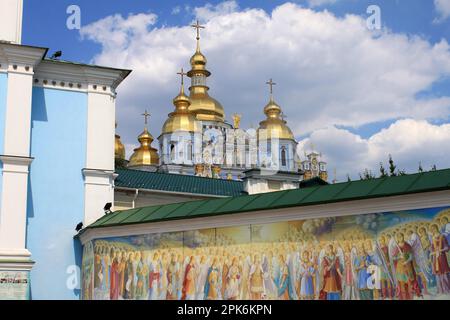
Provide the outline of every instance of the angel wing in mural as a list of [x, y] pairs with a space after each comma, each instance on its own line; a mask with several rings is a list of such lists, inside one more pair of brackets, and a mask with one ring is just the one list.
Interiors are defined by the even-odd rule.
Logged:
[[429, 282], [430, 282], [432, 278], [432, 272], [430, 264], [429, 264], [424, 251], [420, 240], [418, 235], [415, 232], [411, 234], [410, 239], [408, 239], [408, 243], [409, 243], [413, 250], [413, 253], [414, 259], [419, 270], [418, 271], [422, 273], [425, 277], [428, 283]]
[[270, 262], [267, 256], [265, 255], [264, 254], [263, 259], [262, 266], [264, 274], [264, 285], [266, 289], [266, 295], [269, 297], [276, 297], [277, 293], [277, 290], [275, 284], [272, 279], [271, 277]]
[[248, 298], [248, 284], [250, 273], [251, 265], [252, 265], [250, 256], [248, 254], [245, 259], [244, 258], [242, 277], [242, 282], [241, 289], [242, 287], [240, 299], [243, 300], [247, 300]]
[[393, 286], [395, 285], [394, 281], [395, 282], [390, 263], [389, 254], [387, 255], [384, 253], [377, 239], [376, 244], [375, 252], [377, 253], [377, 261], [379, 265], [382, 269], [382, 272], [388, 276], [390, 282]]
[[340, 264], [341, 271], [342, 270], [345, 268], [345, 257], [343, 249], [340, 246], [336, 248], [336, 256], [338, 257]]
[[203, 300], [204, 298], [204, 292], [205, 284], [207, 279], [209, 268], [209, 263], [205, 262], [202, 262], [197, 265], [197, 280], [196, 284], [197, 300]]
[[397, 284], [396, 271], [394, 261], [394, 255], [395, 249], [399, 247], [393, 235], [389, 240], [388, 248], [389, 258], [389, 263], [393, 280], [394, 287], [395, 287], [397, 291]]
[[296, 278], [298, 267], [298, 263], [299, 259], [298, 254], [297, 252], [291, 252], [291, 254], [287, 256], [287, 263], [289, 271], [289, 275], [290, 279], [289, 280], [293, 289], [290, 293], [291, 297], [291, 299], [297, 300], [297, 294], [295, 290]]
[[323, 287], [323, 260], [325, 256], [325, 249], [321, 249], [318, 256], [318, 262], [317, 260], [318, 265], [318, 269], [319, 271], [317, 274], [316, 289], [316, 293], [318, 297]]
[[351, 297], [352, 299], [359, 300], [360, 298], [359, 292], [357, 284], [357, 274], [355, 268], [354, 262], [357, 256], [357, 250], [355, 246], [352, 246], [350, 255], [351, 259], [350, 265], [351, 267], [352, 278], [352, 282], [354, 290], [354, 297]]

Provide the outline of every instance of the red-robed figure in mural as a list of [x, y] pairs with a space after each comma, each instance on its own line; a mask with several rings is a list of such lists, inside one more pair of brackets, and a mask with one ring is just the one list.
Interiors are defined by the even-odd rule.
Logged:
[[334, 251], [334, 247], [331, 244], [326, 247], [326, 254], [322, 261], [323, 279], [323, 287], [320, 293], [320, 300], [340, 300], [341, 296], [342, 286], [341, 278], [342, 278], [340, 262]]
[[192, 255], [188, 264], [186, 267], [183, 281], [182, 294], [182, 300], [194, 300], [195, 298], [195, 286], [196, 288], [195, 281], [195, 271], [194, 258]]
[[450, 294], [450, 269], [446, 255], [449, 250], [449, 246], [445, 236], [439, 232], [439, 227], [435, 224], [431, 226], [432, 240], [432, 250], [431, 254], [432, 264], [432, 273], [436, 276], [438, 293], [441, 294]]
[[420, 288], [418, 284], [416, 273], [414, 267], [413, 258], [414, 256], [412, 247], [404, 240], [404, 234], [400, 232], [396, 234], [396, 238], [397, 244], [393, 251], [393, 257], [396, 277], [398, 284], [397, 293], [399, 300], [409, 300], [413, 298], [411, 294], [415, 294], [417, 297], [421, 297], [422, 295]]
[[120, 280], [119, 279], [119, 264], [117, 254], [113, 251], [111, 251], [111, 256], [112, 262], [110, 272], [110, 300], [118, 300], [120, 291], [119, 284]]

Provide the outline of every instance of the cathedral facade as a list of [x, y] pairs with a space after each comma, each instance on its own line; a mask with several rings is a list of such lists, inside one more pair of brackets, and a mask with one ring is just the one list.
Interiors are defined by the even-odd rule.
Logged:
[[[203, 28], [198, 22], [191, 27], [197, 28], [197, 48], [190, 60], [191, 69], [186, 73], [182, 70], [178, 73], [181, 77], [181, 86], [179, 94], [173, 99], [174, 111], [170, 113], [162, 128], [161, 133], [157, 139], [159, 151], [150, 144], [155, 140], [146, 128], [138, 138], [140, 146], [136, 148], [128, 163], [128, 168], [132, 169], [198, 176], [231, 180], [240, 180], [245, 176], [245, 172], [256, 169], [261, 170], [268, 175], [275, 175], [279, 172], [290, 174], [291, 180], [300, 181], [302, 174], [302, 163], [297, 154], [297, 142], [284, 117], [282, 109], [275, 101], [273, 95], [273, 87], [276, 83], [271, 80], [266, 83], [270, 86], [270, 98], [263, 110], [265, 117], [257, 129], [252, 128], [245, 130], [240, 127], [241, 115], [234, 114], [232, 123], [227, 122], [224, 107], [217, 100], [210, 96], [207, 81], [211, 74], [207, 67], [207, 57], [201, 52], [199, 30]], [[123, 145], [120, 141], [120, 137], [116, 135], [116, 157], [124, 160]], [[184, 81], [186, 75], [190, 80], [189, 92], [185, 94]], [[144, 116], [148, 116], [147, 111]]]

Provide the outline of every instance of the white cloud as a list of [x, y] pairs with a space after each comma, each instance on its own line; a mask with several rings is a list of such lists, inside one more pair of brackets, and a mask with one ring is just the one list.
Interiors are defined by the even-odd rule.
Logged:
[[[228, 1], [215, 6], [209, 5], [191, 10], [207, 27], [202, 32], [201, 47], [208, 59], [208, 67], [212, 73], [209, 83], [212, 95], [224, 104], [228, 118], [235, 112], [243, 113], [242, 126], [247, 127], [264, 119], [262, 110], [268, 99], [268, 90], [263, 83], [271, 77], [278, 83], [275, 89], [275, 98], [287, 115], [289, 124], [297, 136], [319, 132], [334, 125], [356, 127], [366, 124], [400, 118], [427, 119], [447, 119], [450, 112], [450, 97], [426, 94], [427, 98], [418, 98], [418, 94], [431, 88], [433, 84], [450, 76], [450, 45], [444, 40], [433, 45], [421, 37], [394, 33], [388, 30], [379, 31], [375, 34], [367, 29], [365, 19], [351, 14], [339, 19], [330, 12], [318, 12], [289, 3], [277, 7], [269, 14], [261, 9], [240, 9], [235, 1]], [[156, 138], [166, 117], [173, 109], [171, 101], [178, 91], [179, 81], [176, 72], [182, 67], [189, 68], [189, 60], [195, 49], [195, 31], [189, 26], [180, 27], [172, 26], [155, 27], [157, 17], [152, 13], [128, 16], [124, 18], [119, 15], [108, 17], [83, 28], [81, 35], [102, 45], [102, 50], [92, 61], [97, 64], [134, 69], [132, 74], [120, 87], [118, 99], [118, 130], [126, 144], [136, 144], [136, 136], [141, 132], [142, 120], [139, 116], [146, 107], [154, 114], [149, 126]], [[356, 145], [364, 146], [356, 137], [352, 137]]]
[[434, 2], [435, 8], [439, 15], [439, 16], [440, 17], [436, 18], [435, 22], [441, 22], [445, 20], [449, 17], [450, 17], [450, 0], [434, 0]]
[[193, 9], [195, 15], [199, 20], [204, 21], [208, 21], [216, 17], [221, 16], [228, 15], [237, 11], [238, 11], [239, 7], [238, 3], [235, 1], [225, 1], [216, 5], [209, 4], [209, 3], [202, 7], [197, 7]]
[[448, 148], [450, 137], [450, 124], [436, 125], [431, 124], [424, 120], [403, 119], [396, 122], [367, 139], [363, 138], [344, 129], [338, 129], [333, 126], [315, 131], [310, 137], [300, 141], [299, 150], [309, 149], [312, 141], [316, 149], [320, 150], [325, 154], [325, 159], [332, 166], [328, 169], [333, 173], [333, 167], [337, 169], [338, 180], [343, 181], [348, 173], [354, 178], [366, 168], [379, 175], [379, 163], [383, 162], [386, 169], [389, 153], [393, 156], [395, 162], [400, 170], [405, 170], [410, 173], [418, 172], [419, 162], [422, 162], [424, 170], [429, 170], [435, 163], [439, 168], [450, 167], [450, 159], [448, 155]]

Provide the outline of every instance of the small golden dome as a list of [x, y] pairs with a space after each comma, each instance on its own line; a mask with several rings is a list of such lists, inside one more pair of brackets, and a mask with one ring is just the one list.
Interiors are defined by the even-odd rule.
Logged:
[[155, 165], [159, 165], [159, 158], [157, 150], [151, 146], [151, 142], [152, 143], [154, 139], [146, 127], [143, 132], [139, 135], [138, 140], [141, 144], [139, 148], [134, 149], [134, 153], [130, 158], [128, 166], [131, 167], [136, 166]]
[[175, 111], [169, 114], [169, 117], [164, 124], [162, 130], [163, 134], [171, 133], [179, 131], [195, 132], [199, 132], [201, 131], [197, 121], [195, 115], [189, 110], [190, 102], [189, 98], [185, 95], [184, 91], [183, 82], [179, 95], [173, 99], [173, 103], [175, 107]]
[[125, 148], [123, 144], [120, 139], [120, 136], [116, 134], [115, 137], [115, 158], [118, 159], [125, 160]]
[[[258, 139], [269, 139], [276, 138], [281, 139], [292, 140], [296, 141], [291, 129], [287, 126], [287, 122], [281, 118], [282, 111], [280, 106], [271, 97], [270, 102], [265, 106], [264, 111], [267, 117], [267, 119], [261, 122], [258, 131]], [[261, 133], [260, 130], [266, 130], [264, 134]]]

